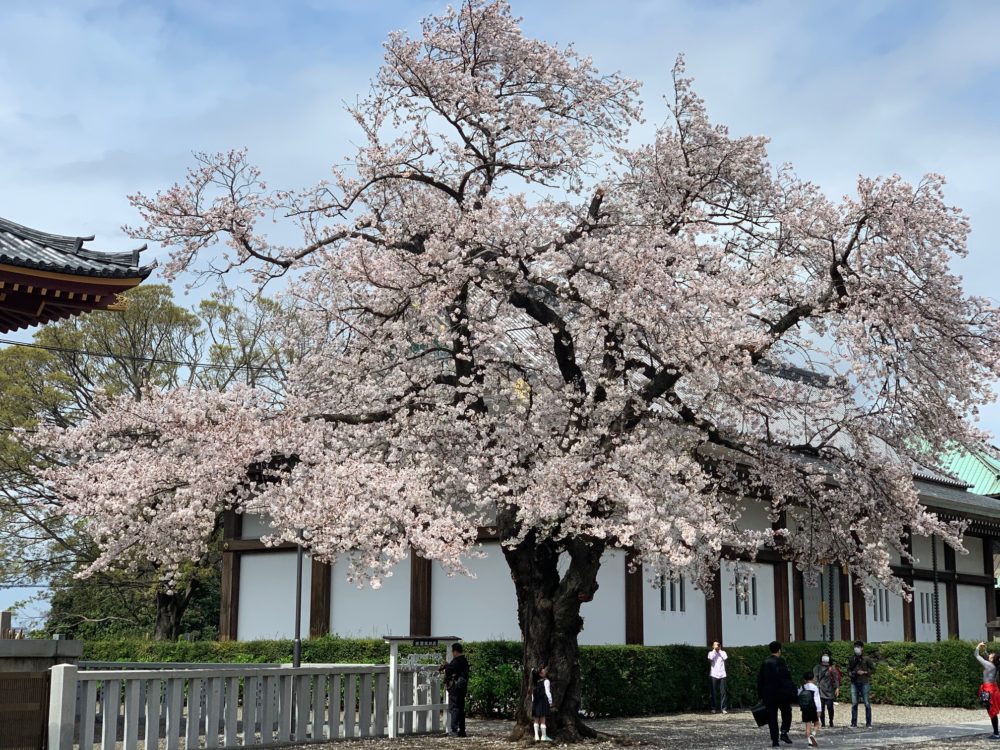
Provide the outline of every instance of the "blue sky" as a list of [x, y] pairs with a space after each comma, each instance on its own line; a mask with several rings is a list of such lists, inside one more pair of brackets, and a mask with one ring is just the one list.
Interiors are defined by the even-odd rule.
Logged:
[[[127, 192], [160, 188], [182, 176], [193, 152], [247, 146], [272, 186], [301, 187], [328, 176], [328, 166], [349, 153], [356, 131], [342, 105], [364, 91], [381, 61], [381, 42], [390, 29], [415, 29], [421, 17], [442, 10], [444, 2], [388, 0], [61, 0], [3, 0], [0, 9], [0, 215], [50, 231], [98, 235], [96, 246], [117, 250], [133, 245], [118, 228], [136, 219], [125, 199]], [[1000, 269], [995, 248], [1000, 232], [997, 177], [1000, 172], [1000, 4], [992, 1], [803, 2], [666, 0], [512, 0], [529, 34], [562, 44], [573, 42], [602, 68], [643, 80], [649, 130], [663, 118], [660, 96], [667, 92], [672, 61], [681, 51], [713, 118], [740, 134], [768, 134], [773, 163], [793, 162], [798, 172], [837, 197], [851, 190], [858, 174], [899, 173], [913, 181], [931, 170], [949, 177], [948, 199], [968, 211], [973, 227], [969, 258], [957, 266], [971, 291], [1000, 300]], [[985, 411], [982, 424], [1000, 435], [1000, 406]]]

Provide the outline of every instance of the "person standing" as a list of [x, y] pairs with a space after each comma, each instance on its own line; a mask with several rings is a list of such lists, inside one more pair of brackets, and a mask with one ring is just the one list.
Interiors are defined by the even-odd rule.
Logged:
[[863, 701], [865, 708], [866, 729], [872, 729], [872, 712], [870, 699], [871, 685], [871, 676], [875, 666], [874, 662], [864, 651], [864, 643], [858, 639], [854, 644], [854, 653], [850, 658], [848, 664], [848, 675], [851, 681], [851, 699], [852, 705], [851, 718], [851, 727], [857, 728], [859, 701]]
[[[786, 663], [781, 657], [781, 642], [774, 641], [769, 644], [770, 656], [763, 662], [758, 675], [758, 694], [767, 711], [768, 724], [773, 747], [779, 747], [779, 739], [787, 744], [793, 744], [788, 734], [791, 726], [792, 716], [791, 704], [797, 694], [797, 689]], [[781, 716], [780, 732], [778, 721], [779, 711]]]
[[720, 642], [714, 641], [711, 650], [708, 654], [710, 666], [711, 709], [713, 714], [719, 711], [724, 714], [728, 713], [727, 692], [727, 681], [726, 662], [728, 655], [721, 647]]
[[445, 681], [447, 687], [450, 724], [449, 733], [462, 737], [466, 737], [465, 703], [469, 680], [470, 670], [468, 661], [464, 654], [463, 646], [458, 642], [452, 645], [452, 659], [444, 665]]
[[998, 716], [1000, 716], [1000, 689], [997, 684], [998, 669], [997, 664], [997, 654], [990, 651], [984, 659], [980, 652], [986, 645], [981, 641], [974, 650], [974, 656], [983, 668], [982, 681], [980, 688], [980, 699], [987, 711], [992, 725], [993, 733], [990, 739], [996, 740], [1000, 739], [1000, 731], [998, 731]]
[[533, 693], [532, 700], [532, 715], [535, 741], [552, 742], [551, 738], [547, 734], [546, 722], [553, 704], [550, 679], [548, 679], [547, 668], [543, 666], [532, 672]]
[[822, 655], [820, 664], [815, 667], [813, 672], [820, 695], [821, 703], [820, 717], [822, 726], [827, 727], [827, 713], [829, 716], [829, 726], [834, 727], [834, 711], [836, 699], [839, 697], [841, 680], [840, 670], [834, 665], [831, 655], [827, 652]]

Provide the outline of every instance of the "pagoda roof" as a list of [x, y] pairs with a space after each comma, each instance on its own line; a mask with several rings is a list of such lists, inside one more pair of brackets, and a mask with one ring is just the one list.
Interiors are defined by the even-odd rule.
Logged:
[[139, 284], [152, 272], [154, 265], [139, 265], [139, 254], [145, 247], [127, 252], [99, 252], [83, 246], [94, 237], [65, 236], [40, 231], [0, 218], [0, 334], [115, 306], [120, 295]]
[[151, 273], [153, 265], [139, 266], [139, 255], [145, 246], [126, 252], [100, 252], [84, 247], [84, 243], [94, 240], [93, 236], [70, 236], [48, 233], [26, 227], [0, 217], [0, 263], [21, 268], [79, 276], [109, 278], [145, 278]]

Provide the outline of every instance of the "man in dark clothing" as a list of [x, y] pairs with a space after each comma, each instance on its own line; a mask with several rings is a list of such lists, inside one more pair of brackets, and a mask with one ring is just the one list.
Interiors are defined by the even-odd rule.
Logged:
[[859, 640], [854, 643], [854, 653], [848, 660], [848, 673], [850, 681], [852, 707], [851, 714], [851, 727], [857, 727], [859, 702], [863, 702], [865, 706], [866, 728], [872, 728], [872, 712], [870, 699], [871, 683], [871, 676], [875, 666], [874, 662], [864, 651], [864, 643]]
[[[792, 702], [796, 694], [797, 690], [785, 661], [781, 657], [781, 643], [774, 641], [769, 645], [770, 655], [761, 666], [758, 677], [758, 692], [760, 699], [767, 709], [768, 724], [773, 747], [779, 747], [779, 739], [788, 744], [793, 744], [788, 735], [792, 718]], [[780, 734], [779, 733], [778, 714], [780, 710], [781, 717]]]
[[466, 737], [465, 703], [469, 680], [470, 669], [468, 661], [464, 655], [463, 648], [460, 643], [455, 643], [452, 647], [452, 660], [443, 666], [448, 695], [449, 717], [449, 733], [462, 737]]

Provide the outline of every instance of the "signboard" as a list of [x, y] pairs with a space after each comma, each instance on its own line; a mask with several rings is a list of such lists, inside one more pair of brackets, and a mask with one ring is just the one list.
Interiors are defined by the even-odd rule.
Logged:
[[440, 644], [438, 639], [414, 639], [411, 644], [416, 647], [436, 647]]

